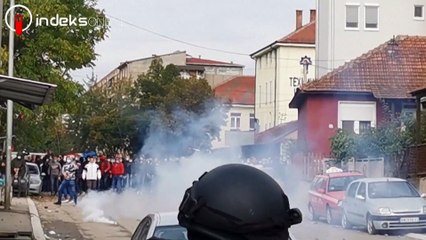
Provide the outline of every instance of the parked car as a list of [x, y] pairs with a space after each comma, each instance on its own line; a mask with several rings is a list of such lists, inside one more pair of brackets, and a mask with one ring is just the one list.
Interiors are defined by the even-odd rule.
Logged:
[[328, 224], [339, 223], [342, 215], [340, 206], [338, 206], [340, 201], [343, 200], [346, 188], [353, 181], [359, 179], [364, 178], [364, 174], [357, 172], [337, 172], [335, 173], [330, 173], [323, 175], [317, 175], [314, 179], [311, 185], [309, 192], [309, 201], [308, 203], [309, 217], [312, 221], [316, 221], [320, 218], [325, 218]]
[[39, 168], [37, 164], [33, 163], [30, 163], [26, 162], [30, 179], [29, 192], [29, 193], [33, 194], [40, 195], [42, 188], [42, 182], [41, 173]]
[[342, 202], [341, 206], [343, 209], [343, 216], [341, 221], [342, 227], [348, 229], [355, 225], [358, 226], [366, 226], [368, 234], [375, 234], [379, 231], [413, 229], [426, 229], [426, 202], [418, 192], [415, 187], [405, 180], [396, 178], [366, 178], [352, 182], [348, 187], [345, 198]]
[[[168, 213], [156, 213], [147, 215], [144, 219], [142, 219], [132, 236], [131, 240], [145, 240], [155, 236], [156, 237], [165, 239], [170, 240], [187, 240], [187, 230], [179, 225], [177, 218], [178, 212], [170, 212]], [[290, 232], [290, 236], [289, 240], [296, 240]]]

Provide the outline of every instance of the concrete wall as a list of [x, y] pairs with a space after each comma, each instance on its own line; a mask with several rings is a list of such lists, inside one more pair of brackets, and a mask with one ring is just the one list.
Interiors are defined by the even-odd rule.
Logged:
[[211, 87], [214, 88], [231, 79], [237, 76], [239, 76], [243, 75], [243, 68], [233, 67], [205, 67], [205, 78]]
[[[316, 53], [318, 61], [316, 63], [317, 78], [353, 59], [384, 43], [389, 40], [395, 35], [426, 35], [426, 23], [424, 19], [414, 19], [414, 5], [426, 5], [426, 0], [317, 0], [317, 20]], [[379, 13], [378, 30], [365, 29], [365, 5], [375, 5], [379, 6]], [[346, 29], [346, 4], [359, 4], [359, 29]], [[425, 9], [423, 9], [423, 16], [425, 13]]]

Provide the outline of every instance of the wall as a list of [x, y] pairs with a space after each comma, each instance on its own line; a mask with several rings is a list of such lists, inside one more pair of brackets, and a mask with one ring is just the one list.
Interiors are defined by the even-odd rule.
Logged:
[[[259, 121], [260, 132], [267, 130], [282, 123], [297, 120], [297, 109], [291, 109], [287, 106], [293, 97], [296, 89], [300, 84], [303, 78], [303, 68], [300, 64], [301, 57], [308, 56], [314, 63], [315, 57], [315, 49], [313, 45], [289, 44], [283, 44], [277, 48], [272, 50], [257, 58], [256, 63], [256, 117]], [[313, 79], [315, 75], [315, 70], [312, 65], [309, 69], [308, 79]]]
[[211, 87], [214, 88], [229, 80], [234, 77], [243, 75], [243, 67], [205, 67], [205, 78]]
[[[277, 110], [276, 121], [277, 125], [287, 122], [293, 121], [298, 119], [297, 109], [290, 109], [289, 104], [293, 97], [296, 90], [301, 84], [303, 80], [303, 66], [300, 65], [300, 59], [305, 56], [310, 57], [314, 64], [315, 58], [315, 49], [313, 45], [305, 45], [307, 46], [298, 45], [300, 46], [284, 47], [279, 48], [278, 68], [277, 95]], [[308, 72], [308, 80], [313, 80], [315, 76], [315, 68], [310, 65]]]
[[[220, 141], [216, 140], [212, 141], [212, 149], [233, 146], [237, 146], [245, 144], [248, 142], [253, 143], [254, 141], [254, 132], [250, 128], [250, 114], [254, 114], [254, 105], [233, 105], [229, 110], [227, 114], [226, 125], [221, 128], [220, 137]], [[241, 113], [240, 124], [240, 131], [232, 131], [232, 133], [227, 133], [231, 131], [231, 113]]]
[[[345, 61], [351, 60], [388, 41], [395, 35], [426, 35], [426, 24], [425, 20], [418, 20], [414, 19], [414, 4], [426, 5], [426, 0], [340, 0], [317, 0], [317, 37], [316, 41], [317, 45], [317, 59], [316, 66], [317, 78], [344, 64]], [[364, 10], [365, 4], [379, 4], [379, 30], [364, 30], [365, 17]], [[346, 3], [360, 3], [359, 14], [359, 30], [345, 30], [346, 12]], [[422, 15], [425, 15], [425, 8]]]
[[[145, 72], [147, 72], [154, 58], [147, 58], [149, 59], [145, 59], [137, 61], [131, 62], [129, 65], [128, 75], [124, 77], [129, 77], [134, 81], [136, 80], [139, 75]], [[178, 53], [170, 54], [166, 55], [162, 55], [161, 58], [163, 62], [163, 66], [166, 66], [170, 64], [179, 65], [186, 65], [186, 53], [184, 52], [180, 52]]]
[[330, 155], [330, 138], [334, 136], [339, 126], [338, 119], [338, 101], [376, 101], [377, 110], [376, 113], [376, 119], [380, 120], [382, 117], [380, 105], [372, 96], [325, 95], [310, 95], [300, 109], [299, 118], [299, 138], [302, 142], [305, 139], [307, 143], [307, 152], [312, 152], [316, 154]]

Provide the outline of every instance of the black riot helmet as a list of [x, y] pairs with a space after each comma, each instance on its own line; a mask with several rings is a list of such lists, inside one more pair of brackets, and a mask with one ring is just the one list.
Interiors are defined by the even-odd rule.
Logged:
[[223, 240], [227, 239], [244, 240], [269, 240], [288, 239], [288, 228], [295, 224], [301, 223], [302, 215], [299, 209], [290, 209], [289, 200], [277, 182], [271, 177], [257, 168], [241, 164], [228, 164], [216, 168], [203, 174], [185, 193], [183, 200], [180, 204], [178, 218], [179, 224], [188, 230], [188, 236], [190, 240]]

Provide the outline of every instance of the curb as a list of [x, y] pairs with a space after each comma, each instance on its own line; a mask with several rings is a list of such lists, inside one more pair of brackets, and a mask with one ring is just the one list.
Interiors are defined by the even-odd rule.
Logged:
[[426, 240], [426, 235], [422, 234], [408, 233], [410, 234], [406, 234], [405, 237], [408, 237], [412, 239], [425, 240]]
[[46, 240], [44, 232], [40, 219], [37, 208], [36, 208], [35, 204], [31, 198], [27, 197], [27, 199], [29, 210], [31, 222], [33, 233], [33, 238], [37, 240]]

